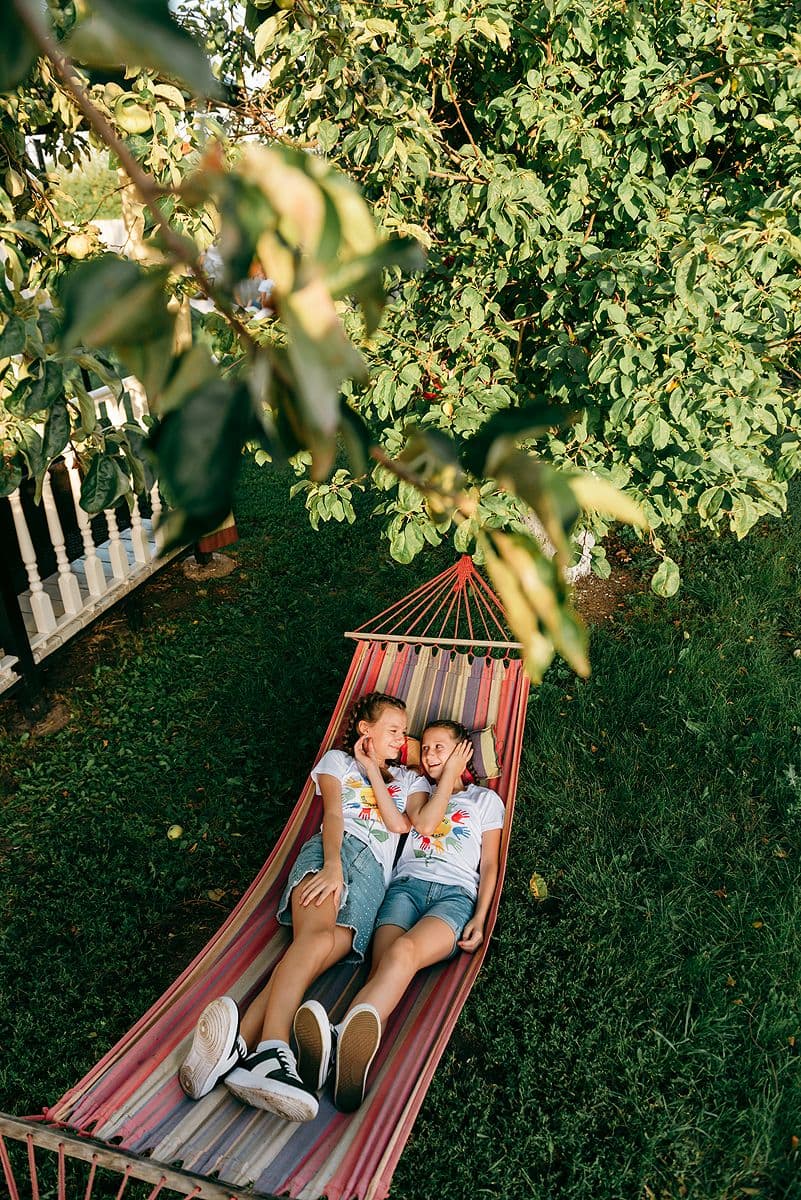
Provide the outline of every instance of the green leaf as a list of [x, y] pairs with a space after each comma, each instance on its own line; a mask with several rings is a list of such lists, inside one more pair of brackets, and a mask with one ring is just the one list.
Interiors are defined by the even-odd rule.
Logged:
[[349, 260], [334, 267], [326, 273], [327, 284], [333, 298], [352, 296], [362, 304], [367, 332], [372, 333], [377, 326], [383, 304], [382, 272], [385, 268], [398, 267], [407, 272], [422, 270], [425, 264], [425, 254], [419, 243], [414, 238], [398, 238], [382, 243], [369, 253]]
[[665, 557], [651, 580], [651, 588], [658, 595], [664, 598], [672, 597], [678, 590], [680, 583], [680, 573], [677, 564], [669, 557]]
[[671, 431], [670, 427], [661, 417], [657, 417], [652, 429], [651, 438], [654, 449], [659, 450], [664, 449], [667, 445], [671, 438]]
[[46, 360], [43, 365], [42, 373], [38, 378], [27, 377], [22, 380], [4, 402], [8, 411], [19, 417], [29, 417], [50, 407], [63, 392], [63, 374], [61, 366], [53, 360]]
[[171, 361], [169, 378], [158, 398], [157, 406], [151, 404], [151, 410], [156, 415], [162, 417], [174, 409], [180, 408], [186, 397], [207, 382], [219, 377], [220, 372], [208, 349], [203, 344], [195, 344]]
[[364, 378], [366, 373], [362, 358], [348, 339], [331, 298], [321, 280], [312, 280], [306, 287], [294, 292], [280, 304], [280, 312], [288, 334], [287, 358], [295, 380], [298, 422], [295, 432], [300, 443], [312, 453], [312, 478], [320, 479], [327, 474], [333, 461], [335, 436], [339, 423], [339, 396], [342, 383], [348, 377]]
[[580, 510], [577, 501], [565, 475], [523, 451], [514, 451], [497, 464], [494, 473], [499, 485], [519, 496], [537, 515], [554, 547], [559, 561], [566, 565], [568, 557], [567, 535], [574, 525]]
[[140, 495], [150, 492], [156, 481], [156, 476], [153, 466], [153, 455], [148, 445], [147, 439], [140, 429], [126, 425], [125, 430], [125, 442], [121, 445], [132, 476], [134, 494]]
[[[12, 0], [3, 0], [0, 9], [0, 28], [2, 28], [2, 38], [0, 42], [0, 93], [10, 92], [22, 82], [36, 59], [38, 52], [25, 27], [20, 20]], [[43, 25], [42, 16], [43, 5], [39, 6], [30, 0], [18, 0], [32, 16], [36, 17], [38, 23]]]
[[166, 527], [167, 543], [199, 536], [215, 527], [230, 511], [244, 443], [253, 431], [250, 397], [245, 384], [217, 378], [206, 381], [185, 397], [182, 406], [169, 412], [155, 429], [150, 441], [159, 463], [159, 477], [177, 511], [170, 518]]
[[461, 453], [462, 462], [471, 473], [477, 476], [494, 473], [494, 466], [520, 441], [528, 441], [540, 437], [552, 428], [568, 425], [577, 419], [579, 411], [562, 406], [539, 401], [520, 408], [507, 409], [494, 414], [465, 446]]
[[60, 455], [69, 441], [71, 429], [70, 415], [65, 403], [59, 402], [52, 407], [46, 424], [43, 445], [43, 456], [48, 463]]
[[172, 330], [174, 319], [167, 309], [167, 298], [164, 290], [169, 268], [161, 267], [146, 269], [134, 262], [106, 254], [76, 266], [68, 274], [62, 288], [63, 318], [61, 339], [65, 348], [81, 345], [96, 347], [134, 344], [138, 342], [159, 341], [167, 337]]
[[130, 482], [119, 459], [115, 456], [109, 456], [98, 452], [92, 459], [81, 487], [80, 505], [82, 509], [91, 515], [95, 515], [106, 509], [111, 509], [118, 499], [130, 492]]
[[611, 575], [611, 565], [607, 557], [605, 549], [602, 545], [595, 545], [592, 549], [591, 553], [592, 573], [602, 579], [608, 579]]
[[340, 431], [353, 475], [362, 475], [368, 470], [370, 459], [370, 452], [375, 440], [368, 426], [359, 413], [352, 408], [343, 400], [341, 406], [341, 420]]
[[719, 511], [726, 493], [722, 487], [718, 486], [714, 486], [706, 489], [700, 496], [697, 503], [698, 512], [700, 517], [705, 520], [711, 520]]
[[8, 496], [19, 487], [23, 477], [21, 461], [17, 455], [9, 456], [1, 455], [0, 460], [0, 496]]
[[258, 242], [263, 233], [275, 225], [276, 215], [263, 191], [256, 183], [232, 173], [221, 177], [217, 190], [217, 195], [222, 223], [219, 241], [219, 250], [224, 270], [223, 279], [228, 288], [246, 278], [256, 255]]
[[174, 337], [170, 320], [170, 326], [162, 337], [130, 344], [116, 344], [116, 351], [126, 367], [141, 383], [147, 397], [149, 406], [154, 415], [160, 413], [162, 406], [162, 390], [172, 369]]
[[20, 451], [25, 461], [29, 475], [35, 478], [43, 472], [46, 465], [43, 454], [43, 445], [41, 436], [31, 425], [25, 424], [19, 427], [16, 434], [19, 443]]
[[25, 324], [19, 317], [11, 315], [0, 337], [0, 359], [7, 358], [20, 354], [24, 349], [26, 338]]
[[150, 68], [169, 77], [182, 80], [194, 91], [206, 96], [221, 97], [223, 93], [201, 48], [170, 14], [168, 0], [128, 0], [122, 5], [111, 0], [93, 0], [92, 16], [77, 25], [66, 46], [67, 53], [86, 65], [97, 67], [116, 66]]
[[585, 474], [569, 476], [569, 484], [577, 501], [583, 510], [598, 513], [641, 528], [648, 528], [647, 520], [639, 506], [629, 497], [608, 481], [596, 475]]
[[758, 521], [761, 514], [751, 498], [747, 494], [743, 493], [733, 497], [730, 521], [731, 528], [738, 540], [742, 539]]

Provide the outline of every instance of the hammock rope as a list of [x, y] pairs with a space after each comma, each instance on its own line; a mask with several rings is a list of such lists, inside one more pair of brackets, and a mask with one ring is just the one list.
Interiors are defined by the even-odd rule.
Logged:
[[[427, 644], [466, 645], [477, 651], [481, 647], [519, 649], [519, 643], [509, 641], [504, 622], [504, 612], [501, 602], [477, 570], [470, 556], [465, 555], [452, 566], [355, 630], [347, 633], [347, 638], [400, 639]], [[476, 637], [473, 621], [474, 615], [480, 614], [485, 638]], [[439, 627], [433, 627], [445, 608]]]
[[[338, 1113], [324, 1092], [316, 1121], [299, 1126], [239, 1103], [221, 1086], [197, 1103], [183, 1096], [177, 1077], [198, 1017], [210, 998], [228, 993], [243, 1009], [265, 985], [290, 936], [276, 921], [277, 904], [299, 848], [319, 827], [323, 810], [310, 778], [264, 866], [216, 934], [162, 996], [74, 1087], [46, 1111], [42, 1126], [0, 1115], [0, 1159], [13, 1200], [19, 1200], [3, 1135], [27, 1141], [32, 1200], [38, 1200], [33, 1143], [57, 1150], [60, 1200], [67, 1157], [92, 1161], [87, 1136], [97, 1149], [84, 1199], [90, 1200], [97, 1166], [122, 1174], [116, 1200], [123, 1200], [129, 1177], [150, 1182], [152, 1200], [164, 1189], [207, 1200], [222, 1200], [250, 1187], [259, 1195], [288, 1195], [295, 1200], [385, 1200], [394, 1170], [439, 1061], [487, 951], [505, 872], [525, 720], [528, 681], [503, 622], [501, 603], [467, 556], [347, 636], [356, 640], [353, 656], [318, 753], [337, 744], [355, 698], [375, 690], [405, 699], [410, 732], [419, 733], [427, 719], [449, 716], [476, 730], [492, 725], [503, 764], [500, 778], [492, 783], [506, 804], [498, 885], [486, 923], [484, 943], [474, 955], [464, 954], [418, 974], [390, 1020], [373, 1067], [367, 1099], [355, 1114]], [[363, 980], [366, 969], [338, 963], [310, 992], [338, 1021]]]

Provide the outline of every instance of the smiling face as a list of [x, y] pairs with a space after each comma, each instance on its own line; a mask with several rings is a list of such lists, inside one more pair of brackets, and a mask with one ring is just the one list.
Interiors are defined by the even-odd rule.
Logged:
[[446, 762], [456, 746], [458, 739], [450, 729], [433, 726], [429, 728], [424, 732], [421, 745], [421, 764], [426, 775], [434, 782], [439, 780]]
[[375, 721], [361, 720], [357, 728], [360, 734], [370, 737], [379, 762], [394, 761], [399, 757], [406, 737], [406, 714], [404, 710], [385, 704]]

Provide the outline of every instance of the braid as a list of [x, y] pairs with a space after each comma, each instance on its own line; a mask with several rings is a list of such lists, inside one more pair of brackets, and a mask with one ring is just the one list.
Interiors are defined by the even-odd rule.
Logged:
[[361, 697], [353, 706], [343, 738], [343, 745], [348, 754], [353, 755], [355, 745], [361, 736], [358, 730], [359, 723], [364, 720], [372, 723], [377, 720], [385, 707], [393, 707], [405, 712], [407, 707], [404, 702], [398, 698], [379, 692], [374, 692]]
[[[471, 741], [471, 733], [464, 725], [457, 721], [448, 719], [437, 719], [427, 723], [420, 736], [421, 742], [427, 732], [432, 729], [443, 729], [451, 733], [457, 742], [465, 740]], [[466, 766], [464, 774], [469, 776], [473, 783], [478, 783], [478, 777], [473, 764], [473, 754]]]

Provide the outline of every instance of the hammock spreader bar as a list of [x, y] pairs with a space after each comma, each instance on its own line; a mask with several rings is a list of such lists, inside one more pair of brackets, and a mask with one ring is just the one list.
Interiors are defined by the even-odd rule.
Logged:
[[[391, 1019], [374, 1065], [366, 1102], [352, 1115], [338, 1113], [324, 1092], [316, 1121], [299, 1126], [239, 1103], [221, 1086], [198, 1103], [186, 1099], [176, 1078], [200, 1012], [210, 998], [227, 992], [244, 1008], [264, 985], [287, 944], [288, 934], [276, 921], [277, 904], [299, 847], [319, 826], [322, 806], [310, 778], [262, 870], [209, 943], [155, 1004], [76, 1086], [45, 1112], [45, 1124], [0, 1123], [0, 1134], [28, 1142], [28, 1132], [58, 1138], [61, 1176], [68, 1161], [87, 1156], [76, 1151], [75, 1133], [93, 1136], [121, 1161], [120, 1200], [129, 1177], [151, 1181], [154, 1199], [161, 1187], [204, 1200], [219, 1200], [249, 1186], [259, 1195], [288, 1195], [296, 1200], [382, 1200], [436, 1067], [483, 960], [496, 915], [507, 856], [525, 718], [528, 681], [503, 625], [499, 601], [465, 558], [369, 624], [383, 623], [383, 630], [356, 629], [354, 654], [319, 752], [335, 744], [355, 698], [373, 690], [385, 691], [405, 698], [411, 732], [418, 732], [429, 717], [452, 717], [475, 729], [494, 725], [503, 760], [502, 775], [494, 784], [506, 805], [498, 888], [489, 913], [483, 947], [418, 974]], [[478, 597], [500, 632], [494, 641], [481, 643], [472, 624], [463, 638], [457, 623], [436, 638], [418, 630], [432, 594], [436, 600], [461, 598], [461, 615]], [[339, 963], [312, 990], [337, 1021], [364, 978], [364, 971]], [[501, 646], [508, 653], [498, 658], [468, 652], [480, 646]], [[0, 1139], [0, 1161], [5, 1171], [7, 1157]], [[188, 1185], [176, 1188], [173, 1176]]]

